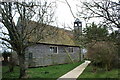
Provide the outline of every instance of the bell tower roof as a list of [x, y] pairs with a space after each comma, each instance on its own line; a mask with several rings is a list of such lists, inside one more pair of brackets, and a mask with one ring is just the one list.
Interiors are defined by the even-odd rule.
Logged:
[[81, 22], [77, 17], [75, 21], [76, 22], [82, 23]]
[[82, 23], [77, 17], [74, 23], [74, 28], [77, 27], [82, 27]]

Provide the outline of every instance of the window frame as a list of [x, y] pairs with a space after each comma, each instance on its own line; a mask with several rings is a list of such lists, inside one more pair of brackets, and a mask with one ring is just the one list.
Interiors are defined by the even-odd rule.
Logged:
[[[74, 53], [74, 47], [68, 47], [68, 52], [70, 53]], [[71, 49], [73, 50], [70, 50]]]
[[[49, 49], [52, 54], [58, 54], [58, 50], [58, 46], [53, 46], [49, 46]], [[50, 49], [51, 47], [54, 48], [57, 48], [56, 51], [57, 49], [57, 52], [54, 52], [54, 49], [52, 52]]]
[[28, 59], [29, 57], [29, 59], [33, 59], [33, 53], [30, 52], [29, 55]]

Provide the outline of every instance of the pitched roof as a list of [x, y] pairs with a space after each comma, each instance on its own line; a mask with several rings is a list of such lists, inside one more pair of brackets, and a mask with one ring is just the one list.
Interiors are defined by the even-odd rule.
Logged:
[[[56, 31], [56, 33], [55, 31], [53, 35], [50, 35], [44, 38], [44, 39], [39, 41], [40, 43], [44, 43], [55, 44], [68, 45], [75, 45], [73, 39], [73, 35], [71, 31], [70, 33], [70, 31], [58, 28]], [[52, 30], [51, 29], [51, 31], [52, 31]]]
[[[53, 44], [68, 45], [76, 46], [75, 45], [73, 38], [75, 38], [73, 36], [73, 32], [69, 30], [66, 30], [62, 28], [60, 28], [53, 26], [42, 24], [32, 21], [30, 21], [28, 25], [26, 26], [28, 26], [26, 32], [29, 33], [31, 33], [29, 32], [37, 26], [37, 27], [34, 31], [30, 32], [32, 33], [32, 37], [31, 34], [28, 38], [29, 42], [33, 42], [37, 40], [36, 39], [38, 39], [38, 40], [37, 44], [38, 43], [42, 43]], [[38, 38], [41, 38], [39, 39]]]

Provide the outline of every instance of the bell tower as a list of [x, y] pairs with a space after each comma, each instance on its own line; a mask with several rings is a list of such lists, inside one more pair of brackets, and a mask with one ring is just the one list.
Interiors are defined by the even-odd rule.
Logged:
[[82, 23], [77, 17], [74, 23], [74, 35], [75, 43], [77, 40], [77, 43], [79, 39], [80, 41], [80, 37], [82, 34]]

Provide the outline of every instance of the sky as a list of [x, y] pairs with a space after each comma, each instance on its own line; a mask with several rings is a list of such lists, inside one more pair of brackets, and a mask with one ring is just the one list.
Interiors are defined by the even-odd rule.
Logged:
[[[82, 27], [85, 28], [85, 21], [81, 18], [78, 17], [77, 15], [78, 11], [79, 10], [81, 9], [77, 7], [78, 4], [81, 8], [82, 4], [82, 3], [80, 2], [84, 0], [67, 0], [67, 1], [69, 4], [73, 13], [76, 18], [75, 18], [73, 16], [68, 5], [65, 0], [55, 0], [57, 4], [57, 6], [55, 16], [57, 18], [57, 22], [60, 28], [64, 28], [64, 25], [69, 28], [65, 28], [68, 29], [72, 28], [73, 30], [74, 26], [73, 27], [75, 19], [78, 18], [79, 18], [79, 19], [82, 23]], [[85, 1], [89, 1], [91, 0], [87, 0]]]
[[[56, 16], [54, 17], [57, 17], [57, 21], [59, 25], [59, 27], [63, 28], [64, 26], [64, 25], [69, 27], [73, 29], [74, 27], [73, 26], [75, 19], [72, 14], [71, 15], [70, 9], [65, 0], [55, 0], [57, 3], [56, 15], [55, 13]], [[83, 2], [84, 1], [90, 2], [94, 0], [68, 0], [67, 0], [69, 4], [71, 7], [71, 9], [75, 17], [79, 18], [79, 19], [82, 23], [82, 29], [85, 28], [85, 20], [84, 19], [77, 16], [76, 15], [78, 12], [78, 10], [81, 10], [82, 5], [81, 1]], [[96, 24], [100, 22], [101, 19], [99, 18], [94, 18], [92, 19], [91, 19], [87, 22], [90, 23], [95, 22]], [[79, 8], [75, 5], [79, 5], [80, 6]], [[118, 0], [112, 0], [115, 1], [120, 1]], [[116, 30], [117, 30], [117, 28], [113, 28]]]
[[[57, 0], [57, 5], [56, 14], [55, 14], [57, 18], [58, 21], [57, 22], [59, 23], [59, 27], [64, 27], [61, 25], [64, 25], [65, 23], [65, 25], [70, 27], [73, 28], [73, 24], [75, 20], [75, 19], [72, 14], [71, 15], [70, 9], [65, 1], [66, 0]], [[68, 0], [68, 2], [70, 5], [74, 15], [76, 15], [77, 11], [76, 6], [76, 0]]]

